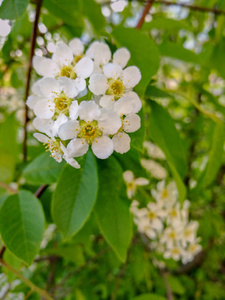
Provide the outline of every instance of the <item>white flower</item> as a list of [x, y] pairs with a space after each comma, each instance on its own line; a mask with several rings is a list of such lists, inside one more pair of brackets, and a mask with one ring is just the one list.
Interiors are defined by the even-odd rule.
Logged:
[[170, 224], [175, 227], [178, 226], [182, 226], [181, 220], [180, 207], [180, 203], [178, 202], [173, 206], [168, 207], [167, 212], [167, 224]]
[[165, 160], [165, 156], [161, 149], [157, 146], [151, 142], [149, 141], [144, 141], [143, 145], [146, 149], [149, 156], [150, 157], [154, 158], [155, 159], [160, 159]]
[[62, 161], [63, 157], [67, 162], [68, 163], [75, 168], [80, 168], [80, 166], [74, 158], [69, 155], [67, 150], [60, 140], [58, 140], [53, 137], [51, 138], [46, 136], [46, 135], [38, 133], [34, 133], [34, 137], [44, 144], [46, 145], [47, 151], [50, 151], [51, 155], [56, 161], [60, 163]]
[[192, 243], [193, 244], [196, 238], [197, 230], [199, 225], [197, 221], [190, 221], [189, 223], [185, 225], [180, 235], [181, 244], [185, 247], [188, 243]]
[[45, 119], [50, 119], [54, 117], [58, 117], [60, 114], [64, 114], [68, 116], [72, 119], [76, 119], [78, 114], [78, 105], [77, 101], [73, 99], [77, 95], [79, 91], [77, 90], [76, 86], [71, 79], [65, 78], [61, 78], [57, 80], [53, 78], [47, 78], [40, 79], [35, 86], [35, 90], [36, 96], [30, 96], [27, 101], [27, 105], [34, 110], [37, 117]]
[[161, 165], [154, 161], [153, 160], [141, 159], [141, 165], [149, 172], [150, 172], [152, 177], [156, 178], [161, 180], [166, 178], [168, 175], [167, 170], [161, 166]]
[[71, 156], [75, 157], [84, 155], [88, 150], [90, 144], [92, 149], [92, 150], [95, 155], [100, 159], [104, 159], [110, 156], [114, 150], [113, 143], [109, 136], [115, 134], [121, 126], [121, 121], [117, 114], [113, 112], [100, 109], [98, 105], [93, 101], [82, 101], [79, 107], [78, 116], [79, 114], [79, 120], [73, 120], [69, 121], [61, 126], [59, 130], [59, 137], [63, 140], [73, 139], [69, 143], [67, 147], [69, 152]]
[[131, 199], [135, 194], [138, 185], [139, 186], [144, 186], [149, 184], [149, 180], [145, 178], [135, 178], [133, 172], [129, 170], [128, 170], [123, 173], [123, 177], [127, 187], [127, 197]]
[[193, 260], [194, 256], [196, 256], [202, 249], [201, 245], [198, 244], [199, 240], [197, 238], [196, 240], [192, 242], [194, 243], [189, 244], [188, 248], [184, 252], [182, 256], [182, 262], [185, 264]]
[[178, 261], [182, 256], [184, 252], [183, 248], [178, 244], [176, 245], [174, 245], [169, 248], [164, 252], [164, 256], [166, 259], [171, 258], [175, 260], [176, 261]]
[[96, 95], [105, 95], [101, 99], [99, 104], [108, 109], [111, 102], [116, 100], [121, 97], [126, 96], [126, 93], [132, 90], [132, 88], [138, 84], [141, 78], [141, 74], [139, 70], [136, 66], [130, 66], [123, 70], [121, 66], [117, 64], [113, 63], [109, 63], [103, 67], [103, 74], [92, 74], [90, 78], [89, 89]]
[[62, 42], [58, 45], [51, 59], [49, 58], [34, 56], [33, 61], [33, 66], [37, 73], [42, 76], [47, 77], [56, 77], [56, 78], [64, 76], [71, 79], [80, 78], [84, 79], [90, 76], [93, 70], [93, 61], [89, 57], [85, 57], [79, 58], [82, 53], [81, 45], [79, 45], [79, 42], [72, 40], [69, 46]]
[[168, 248], [172, 247], [177, 241], [179, 241], [180, 234], [181, 228], [167, 227], [163, 232], [161, 237], [160, 238], [160, 242], [164, 244], [165, 243]]
[[130, 92], [128, 96], [120, 98], [115, 104], [114, 107], [114, 111], [119, 115], [121, 119], [122, 125], [119, 130], [118, 133], [113, 136], [114, 150], [119, 153], [123, 154], [130, 150], [130, 143], [131, 139], [127, 133], [131, 133], [136, 131], [140, 128], [141, 124], [141, 122], [140, 117], [136, 114], [141, 108], [142, 104], [139, 98], [136, 93], [132, 92]]
[[157, 190], [152, 189], [151, 193], [155, 200], [163, 202], [166, 207], [170, 206], [174, 204], [178, 197], [178, 193], [175, 182], [170, 182], [166, 187], [165, 184], [165, 180], [161, 181], [157, 184]]

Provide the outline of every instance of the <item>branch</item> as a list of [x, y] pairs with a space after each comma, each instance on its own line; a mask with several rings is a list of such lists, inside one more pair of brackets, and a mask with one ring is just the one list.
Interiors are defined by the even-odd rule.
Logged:
[[31, 45], [29, 57], [28, 67], [26, 83], [25, 97], [24, 102], [25, 100], [25, 113], [24, 130], [23, 149], [23, 161], [26, 162], [27, 158], [27, 131], [28, 113], [28, 108], [26, 104], [26, 100], [29, 94], [30, 84], [31, 75], [32, 65], [32, 61], [34, 53], [35, 46], [37, 34], [38, 24], [38, 22], [40, 14], [42, 2], [44, 0], [39, 0], [38, 2], [37, 0], [36, 12], [31, 39]]
[[4, 188], [4, 189], [9, 190], [7, 191], [14, 194], [18, 192], [16, 189], [14, 189], [5, 183], [4, 182], [0, 182], [0, 187]]
[[176, 3], [169, 1], [160, 0], [156, 0], [155, 3], [158, 3], [167, 6], [178, 6], [190, 9], [191, 10], [202, 12], [206, 12], [211, 13], [218, 15], [220, 14], [225, 15], [225, 11], [219, 9], [213, 8], [204, 7], [193, 5], [192, 5], [185, 3]]
[[160, 270], [162, 275], [162, 276], [166, 289], [167, 295], [167, 299], [169, 300], [173, 300], [173, 296], [172, 291], [168, 282], [167, 275], [169, 275], [165, 272], [166, 271], [162, 269]]
[[[218, 9], [214, 8], [205, 7], [194, 5], [193, 5], [186, 3], [176, 3], [169, 1], [159, 0], [155, 0], [154, 3], [155, 4], [161, 4], [167, 6], [178, 6], [190, 9], [191, 10], [197, 11], [201, 12], [212, 13], [216, 15], [225, 15], [225, 11], [223, 10]], [[105, 0], [107, 1], [101, 2], [101, 5], [109, 4], [113, 2], [111, 1]], [[141, 3], [145, 3], [149, 1], [143, 0], [136, 0]], [[129, 1], [132, 2], [132, 0]]]
[[7, 263], [2, 259], [0, 259], [0, 263], [19, 278], [28, 286], [34, 291], [35, 291], [41, 296], [45, 298], [43, 299], [50, 300], [54, 300], [46, 291], [41, 289], [28, 279], [23, 276], [20, 272], [15, 269], [10, 265]]
[[43, 192], [47, 189], [48, 185], [43, 185], [39, 187], [37, 191], [36, 191], [34, 195], [38, 198], [42, 195]]
[[142, 26], [145, 20], [146, 15], [149, 13], [150, 8], [151, 8], [154, 1], [155, 0], [148, 0], [144, 8], [143, 12], [139, 21], [136, 27], [136, 29], [140, 29]]

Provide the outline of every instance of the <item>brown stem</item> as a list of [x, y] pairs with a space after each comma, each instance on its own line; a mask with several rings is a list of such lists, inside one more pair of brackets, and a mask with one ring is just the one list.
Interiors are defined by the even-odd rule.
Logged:
[[203, 7], [189, 4], [183, 3], [176, 3], [169, 1], [160, 0], [156, 0], [155, 3], [157, 3], [168, 6], [178, 6], [190, 9], [195, 11], [204, 12], [212, 13], [218, 15], [220, 14], [225, 15], [225, 11], [219, 9], [213, 8]]
[[38, 24], [38, 22], [40, 14], [42, 2], [44, 0], [39, 0], [38, 2], [37, 0], [36, 11], [35, 20], [33, 25], [33, 29], [31, 39], [31, 45], [29, 57], [28, 67], [26, 83], [25, 98], [25, 113], [24, 130], [23, 149], [23, 161], [26, 162], [27, 158], [27, 123], [29, 119], [28, 118], [28, 108], [26, 104], [26, 100], [29, 94], [30, 84], [31, 75], [32, 65], [32, 61], [34, 53], [35, 46], [37, 34]]
[[48, 185], [42, 185], [42, 187], [41, 185], [35, 193], [35, 195], [38, 199], [42, 194], [46, 189], [47, 189]]
[[150, 8], [151, 8], [154, 1], [155, 0], [148, 0], [145, 6], [142, 14], [140, 19], [139, 20], [137, 26], [136, 24], [136, 29], [140, 29], [142, 26], [145, 20], [146, 15], [149, 13]]
[[166, 288], [167, 295], [167, 299], [169, 300], [173, 300], [173, 296], [172, 291], [168, 282], [167, 274], [168, 275], [165, 271], [166, 270], [161, 270], [162, 277]]
[[7, 191], [14, 194], [17, 193], [17, 190], [14, 189], [8, 185], [3, 182], [0, 182], [0, 187], [4, 188], [4, 189], [9, 190]]

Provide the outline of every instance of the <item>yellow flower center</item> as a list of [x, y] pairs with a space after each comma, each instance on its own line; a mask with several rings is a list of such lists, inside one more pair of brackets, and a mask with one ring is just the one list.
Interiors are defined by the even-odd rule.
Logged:
[[169, 214], [171, 218], [176, 218], [178, 216], [177, 211], [176, 209], [172, 209]]
[[162, 199], [163, 198], [167, 198], [168, 194], [168, 193], [167, 189], [164, 189], [161, 194]]
[[55, 157], [55, 155], [53, 154], [58, 153], [63, 155], [63, 153], [60, 146], [60, 141], [51, 141], [53, 140], [49, 141], [49, 143], [44, 143], [46, 150], [46, 151], [50, 151], [52, 157]]
[[61, 93], [59, 96], [54, 99], [55, 107], [55, 117], [56, 117], [61, 113], [62, 113], [68, 116], [69, 114], [69, 109], [72, 102], [72, 99], [68, 98], [64, 93]]
[[175, 239], [176, 235], [174, 231], [172, 231], [169, 235], [169, 236], [171, 239]]
[[95, 139], [102, 136], [102, 132], [98, 129], [98, 122], [95, 120], [91, 122], [86, 122], [82, 120], [81, 119], [80, 124], [81, 129], [79, 133], [78, 132], [78, 137], [86, 139], [86, 140], [88, 144], [92, 144]]
[[72, 65], [67, 65], [69, 66], [63, 66], [61, 69], [59, 76], [61, 77], [65, 76], [63, 77], [67, 77], [71, 79], [75, 79], [77, 77]]
[[124, 87], [123, 83], [120, 79], [114, 80], [116, 79], [111, 79], [108, 81], [109, 87], [106, 93], [106, 94], [111, 95], [118, 96], [116, 97], [121, 96], [122, 96], [123, 93], [125, 88]]
[[149, 219], [152, 220], [156, 217], [156, 214], [155, 213], [150, 211], [148, 214]]
[[178, 248], [173, 248], [172, 251], [172, 253], [176, 255], [176, 254], [180, 254], [180, 252]]
[[78, 56], [74, 57], [74, 61], [73, 59], [74, 64], [78, 63], [80, 60], [80, 59], [84, 57], [84, 55], [76, 55]]

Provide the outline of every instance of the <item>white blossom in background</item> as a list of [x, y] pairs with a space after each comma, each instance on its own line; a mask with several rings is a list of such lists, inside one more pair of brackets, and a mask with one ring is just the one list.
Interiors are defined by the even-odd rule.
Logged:
[[149, 247], [153, 250], [159, 253], [162, 253], [165, 259], [169, 259], [170, 258], [176, 261], [181, 260], [184, 264], [192, 260], [197, 253], [202, 249], [200, 243], [199, 245], [200, 240], [197, 236], [198, 222], [193, 220], [189, 221], [189, 215], [188, 211], [190, 204], [189, 200], [185, 200], [182, 207], [178, 201], [178, 194], [175, 183], [173, 181], [166, 185], [164, 180], [157, 184], [156, 190], [152, 191], [152, 195], [155, 201], [148, 203], [146, 207], [139, 208], [140, 203], [136, 200], [133, 200], [131, 207], [131, 211], [134, 217], [134, 222], [137, 226], [138, 231], [149, 239]]
[[149, 184], [149, 180], [145, 178], [139, 177], [141, 178], [135, 178], [133, 172], [129, 170], [128, 170], [123, 173], [123, 177], [126, 184], [127, 190], [127, 195], [129, 199], [132, 199], [133, 195], [134, 196], [138, 186], [144, 186]]
[[143, 145], [145, 149], [146, 149], [149, 156], [150, 157], [156, 159], [158, 159], [165, 160], [165, 156], [161, 149], [157, 146], [151, 142], [149, 141], [144, 141]]
[[58, 43], [51, 58], [36, 55], [33, 59], [33, 67], [42, 78], [36, 81], [31, 88], [32, 93], [27, 100], [28, 107], [33, 110], [36, 117], [33, 122], [33, 126], [40, 132], [33, 134], [40, 142], [44, 143], [54, 159], [58, 162], [64, 160], [75, 168], [80, 167], [74, 158], [84, 155], [90, 147], [95, 155], [101, 159], [106, 159], [115, 151], [123, 154], [130, 150], [131, 139], [129, 134], [138, 130], [141, 125], [141, 120], [138, 114], [142, 106], [140, 98], [133, 90], [141, 78], [141, 73], [136, 66], [127, 66], [131, 53], [125, 48], [120, 48], [112, 55], [110, 48], [106, 43], [97, 41], [93, 42], [86, 51], [84, 45], [80, 39], [74, 38], [67, 44], [63, 42]]
[[141, 159], [141, 164], [151, 175], [153, 177], [160, 180], [165, 179], [167, 178], [168, 174], [167, 170], [164, 168], [158, 163], [153, 160], [149, 159]]

